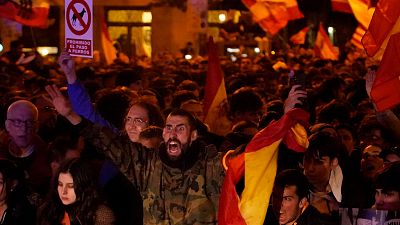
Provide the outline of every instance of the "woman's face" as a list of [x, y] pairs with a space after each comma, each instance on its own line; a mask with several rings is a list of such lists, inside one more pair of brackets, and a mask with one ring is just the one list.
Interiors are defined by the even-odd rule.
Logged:
[[68, 205], [73, 204], [76, 200], [76, 196], [74, 188], [74, 182], [72, 177], [70, 173], [60, 173], [58, 179], [58, 192], [60, 199], [64, 205]]
[[138, 142], [140, 132], [149, 125], [149, 119], [147, 110], [137, 105], [133, 105], [130, 109], [125, 119], [125, 129], [128, 135], [130, 140], [133, 142]]

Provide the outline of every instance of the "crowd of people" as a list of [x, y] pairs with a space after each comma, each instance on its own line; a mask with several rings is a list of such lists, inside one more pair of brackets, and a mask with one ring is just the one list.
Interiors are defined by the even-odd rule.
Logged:
[[[362, 54], [350, 47], [344, 50], [339, 61], [324, 60], [314, 56], [312, 51], [295, 46], [269, 55], [260, 54], [252, 58], [244, 57], [232, 62], [229, 57], [220, 57], [228, 98], [225, 104], [221, 104], [217, 130], [210, 130], [212, 124], [203, 123], [207, 112], [203, 112], [204, 87], [207, 74], [207, 57], [195, 57], [189, 60], [162, 52], [151, 61], [143, 57], [131, 58], [130, 62], [117, 60], [110, 66], [94, 60], [83, 60], [62, 52], [55, 63], [37, 57], [25, 64], [18, 64], [17, 53], [0, 55], [0, 104], [1, 108], [0, 149], [0, 224], [38, 224], [42, 225], [67, 224], [216, 224], [222, 185], [230, 160], [241, 155], [258, 131], [277, 132], [268, 126], [293, 113], [306, 111], [309, 117], [308, 121], [301, 121], [307, 131], [308, 145], [304, 153], [292, 151], [282, 143], [279, 147], [277, 174], [264, 224], [340, 224], [340, 208], [373, 208], [379, 210], [400, 210], [400, 125], [398, 108], [378, 113], [370, 96], [377, 66]], [[301, 85], [290, 85], [289, 76], [303, 76], [306, 81]], [[245, 187], [242, 181], [236, 187], [238, 198]]]

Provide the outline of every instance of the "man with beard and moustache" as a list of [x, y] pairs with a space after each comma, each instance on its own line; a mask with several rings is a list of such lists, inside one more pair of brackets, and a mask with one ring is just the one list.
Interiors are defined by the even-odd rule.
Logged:
[[[114, 134], [105, 128], [92, 124], [75, 113], [55, 85], [45, 87], [57, 111], [77, 127], [88, 142], [96, 146], [97, 150], [103, 153], [113, 160], [113, 161], [125, 175], [140, 191], [143, 199], [144, 217], [144, 224], [218, 224], [216, 215], [218, 207], [221, 188], [224, 176], [224, 171], [221, 161], [221, 154], [216, 151], [215, 145], [207, 145], [198, 138], [198, 132], [196, 128], [196, 119], [187, 111], [180, 109], [173, 110], [168, 116], [163, 131], [163, 142], [158, 150], [147, 149], [139, 143], [131, 142], [127, 137]], [[288, 99], [287, 107], [292, 109], [297, 102], [299, 96], [305, 97], [302, 91], [295, 91]]]

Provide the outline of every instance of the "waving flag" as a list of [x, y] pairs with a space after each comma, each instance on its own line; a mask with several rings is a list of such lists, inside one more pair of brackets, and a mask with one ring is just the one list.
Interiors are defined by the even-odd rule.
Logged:
[[[223, 184], [219, 207], [218, 218], [219, 225], [262, 225], [264, 221], [277, 170], [278, 145], [283, 141], [289, 148], [299, 152], [304, 152], [308, 144], [306, 130], [299, 124], [306, 124], [309, 117], [308, 113], [300, 109], [293, 109], [287, 113], [278, 121], [273, 122], [267, 127], [257, 133], [248, 145], [244, 153], [233, 159], [228, 163], [228, 169]], [[244, 189], [242, 195], [238, 196], [235, 186], [244, 176], [245, 182]]]
[[377, 59], [381, 58], [388, 42], [390, 36], [400, 31], [400, 0], [380, 0], [377, 4], [376, 8], [369, 26], [367, 31], [362, 39], [362, 43], [368, 55], [368, 56], [377, 58]]
[[6, 18], [20, 23], [27, 26], [37, 27], [42, 28], [46, 28], [48, 24], [48, 17], [50, 5], [49, 0], [32, 0], [30, 4], [26, 4], [22, 5], [17, 3], [14, 1], [0, 1], [0, 17]]
[[353, 13], [359, 23], [364, 29], [368, 28], [369, 25], [373, 15], [375, 8], [370, 8], [369, 4], [369, 0], [348, 0], [351, 7]]
[[293, 44], [297, 44], [300, 45], [305, 43], [307, 32], [308, 34], [309, 29], [310, 28], [306, 27], [304, 28], [292, 36], [291, 35], [290, 40]]
[[339, 55], [337, 51], [332, 44], [329, 38], [322, 25], [323, 24], [320, 24], [318, 32], [316, 38], [314, 46], [314, 52], [316, 56], [318, 56], [322, 59], [338, 60], [338, 55]]
[[230, 130], [230, 126], [225, 132], [223, 125], [219, 122], [223, 121], [224, 115], [222, 112], [224, 103], [227, 99], [223, 72], [221, 68], [218, 54], [218, 50], [216, 45], [213, 41], [211, 36], [208, 43], [208, 67], [206, 80], [205, 87], [205, 94], [203, 102], [204, 108], [205, 117], [204, 122], [209, 126], [211, 131], [217, 134], [224, 135]]
[[399, 62], [400, 54], [400, 33], [391, 36], [381, 62], [374, 81], [371, 92], [371, 97], [377, 108], [377, 111], [384, 111], [391, 108], [400, 103], [400, 79], [399, 81], [400, 73], [400, 66]]
[[364, 49], [362, 44], [361, 42], [362, 38], [366, 31], [363, 27], [359, 25], [356, 29], [352, 36], [351, 43], [355, 46], [360, 49]]
[[331, 2], [332, 10], [334, 11], [346, 13], [353, 13], [352, 9], [351, 8], [348, 0], [332, 0]]
[[272, 35], [274, 35], [279, 32], [280, 29], [284, 28], [287, 24], [289, 20], [293, 20], [298, 19], [304, 17], [298, 7], [296, 0], [269, 0], [265, 1], [249, 0], [241, 0], [252, 13], [255, 19], [264, 30]]
[[103, 17], [102, 22], [102, 28], [101, 39], [103, 50], [104, 55], [106, 62], [108, 65], [113, 63], [117, 56], [117, 53], [115, 48], [113, 45], [111, 38], [110, 38], [106, 23]]

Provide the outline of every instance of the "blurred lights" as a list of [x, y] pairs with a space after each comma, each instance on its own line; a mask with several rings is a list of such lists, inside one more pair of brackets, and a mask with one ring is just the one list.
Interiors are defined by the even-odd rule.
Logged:
[[275, 55], [277, 53], [275, 51], [271, 51], [271, 55]]
[[334, 32], [334, 28], [332, 27], [328, 27], [328, 33], [331, 34]]
[[4, 44], [0, 43], [0, 51], [1, 53], [4, 49], [3, 45]]
[[255, 53], [260, 53], [260, 49], [257, 47], [255, 48], [254, 49]]
[[192, 55], [185, 55], [185, 59], [188, 60], [192, 59]]
[[151, 12], [143, 12], [142, 17], [142, 22], [145, 23], [151, 23], [152, 21], [152, 16]]
[[221, 23], [225, 21], [226, 19], [226, 15], [222, 13], [221, 14], [220, 13], [218, 17], [219, 19], [219, 20]]
[[46, 56], [50, 54], [56, 54], [58, 53], [58, 49], [57, 47], [53, 47], [43, 46], [41, 47], [37, 47], [37, 52], [42, 56]]
[[238, 48], [227, 48], [227, 52], [232, 53], [236, 53], [240, 52], [240, 49]]

